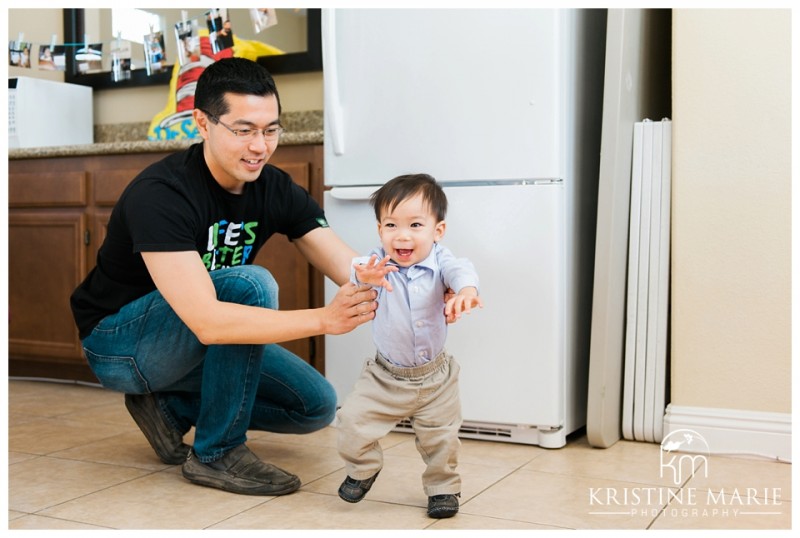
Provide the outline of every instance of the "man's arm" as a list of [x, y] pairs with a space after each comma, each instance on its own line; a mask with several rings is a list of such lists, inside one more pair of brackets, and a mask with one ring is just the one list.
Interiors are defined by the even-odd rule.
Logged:
[[211, 279], [197, 252], [146, 252], [141, 254], [157, 288], [180, 318], [203, 344], [261, 344], [287, 341], [322, 334], [339, 334], [348, 332], [359, 325], [372, 319], [377, 305], [373, 300], [377, 294], [368, 287], [358, 287], [348, 283], [341, 287], [335, 298], [326, 307], [305, 310], [283, 311], [219, 301]]
[[309, 262], [320, 271], [340, 286], [350, 281], [350, 272], [352, 260], [359, 255], [343, 241], [329, 228], [316, 228], [300, 238], [294, 240], [295, 245]]
[[[310, 263], [340, 286], [345, 283], [350, 281], [353, 259], [361, 256], [347, 245], [329, 228], [316, 228], [302, 237], [294, 241], [300, 251]], [[397, 271], [397, 267], [388, 265], [389, 257], [370, 263], [370, 282], [374, 281], [378, 285], [386, 287], [383, 283], [388, 284], [384, 277], [390, 272]]]

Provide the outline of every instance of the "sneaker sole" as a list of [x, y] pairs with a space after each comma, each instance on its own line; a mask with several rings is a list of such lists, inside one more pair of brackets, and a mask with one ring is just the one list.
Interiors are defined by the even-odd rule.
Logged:
[[459, 512], [458, 508], [454, 509], [441, 509], [432, 511], [428, 511], [427, 515], [432, 518], [440, 519], [449, 518], [454, 516]]
[[349, 503], [353, 503], [354, 504], [360, 502], [365, 497], [366, 493], [360, 497], [358, 498], [354, 498], [348, 497], [342, 494], [341, 490], [338, 494], [341, 499]]

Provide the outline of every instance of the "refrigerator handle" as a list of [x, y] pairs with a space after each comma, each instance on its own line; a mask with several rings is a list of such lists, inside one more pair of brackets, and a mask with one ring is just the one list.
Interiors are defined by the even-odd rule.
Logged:
[[372, 194], [381, 186], [361, 186], [357, 187], [335, 187], [326, 191], [333, 199], [352, 201], [368, 201]]
[[342, 155], [344, 151], [344, 136], [342, 124], [343, 118], [339, 89], [336, 42], [335, 9], [329, 8], [322, 10], [321, 30], [322, 34], [324, 77], [328, 79], [325, 85], [327, 98], [325, 103], [326, 121], [330, 128], [329, 133], [334, 155]]

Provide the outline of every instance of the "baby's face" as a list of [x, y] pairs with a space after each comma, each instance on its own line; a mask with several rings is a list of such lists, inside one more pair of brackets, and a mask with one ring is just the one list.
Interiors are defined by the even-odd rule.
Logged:
[[438, 241], [443, 237], [445, 229], [445, 221], [437, 221], [428, 204], [423, 201], [422, 195], [419, 194], [400, 203], [392, 210], [385, 209], [378, 224], [378, 230], [382, 245], [386, 253], [394, 262], [403, 267], [409, 267], [424, 260], [430, 253], [434, 243]]

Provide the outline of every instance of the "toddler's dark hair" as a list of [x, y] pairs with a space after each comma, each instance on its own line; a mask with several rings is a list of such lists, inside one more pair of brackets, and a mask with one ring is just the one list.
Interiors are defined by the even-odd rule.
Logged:
[[429, 205], [432, 213], [436, 216], [437, 222], [444, 221], [447, 209], [447, 198], [442, 188], [433, 177], [427, 174], [410, 174], [396, 177], [386, 183], [371, 196], [370, 202], [374, 209], [377, 221], [380, 221], [382, 212], [391, 211], [400, 203], [418, 194], [422, 195], [423, 201]]

